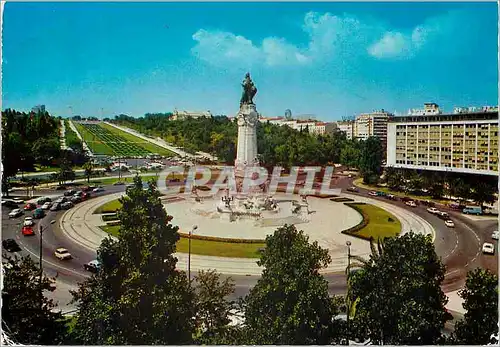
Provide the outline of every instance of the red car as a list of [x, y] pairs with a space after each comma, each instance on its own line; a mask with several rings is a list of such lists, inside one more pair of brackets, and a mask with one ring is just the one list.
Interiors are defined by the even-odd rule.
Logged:
[[33, 230], [33, 227], [31, 226], [24, 226], [22, 229], [22, 234], [25, 236], [31, 236], [35, 234]]
[[27, 203], [24, 207], [23, 209], [26, 211], [31, 211], [36, 209], [37, 207], [37, 205], [33, 203]]

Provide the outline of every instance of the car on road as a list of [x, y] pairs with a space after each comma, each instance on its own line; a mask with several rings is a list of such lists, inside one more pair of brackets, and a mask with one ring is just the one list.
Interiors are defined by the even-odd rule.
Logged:
[[97, 273], [101, 266], [100, 262], [97, 260], [93, 260], [88, 263], [84, 264], [84, 266], [83, 266], [85, 270], [90, 272]]
[[70, 201], [73, 203], [78, 203], [82, 201], [82, 198], [80, 196], [76, 196], [76, 195], [72, 197], [71, 197]]
[[18, 204], [10, 200], [2, 200], [1, 203], [2, 207], [18, 208]]
[[494, 245], [491, 243], [484, 243], [482, 247], [482, 252], [485, 254], [494, 254], [495, 252]]
[[73, 207], [75, 205], [71, 202], [69, 201], [61, 204], [61, 208], [67, 210]]
[[59, 259], [60, 260], [68, 260], [72, 259], [72, 256], [67, 249], [63, 248], [57, 248], [54, 253], [55, 257]]
[[45, 217], [45, 211], [43, 209], [39, 208], [38, 208], [34, 211], [33, 216], [33, 218], [37, 219], [41, 219], [41, 218]]
[[27, 203], [24, 207], [23, 209], [26, 211], [31, 211], [36, 209], [37, 207], [38, 206], [34, 203]]
[[482, 213], [482, 208], [479, 206], [466, 206], [462, 211], [463, 214], [470, 214], [481, 215]]
[[406, 205], [411, 207], [415, 207], [417, 206], [415, 202], [416, 201], [410, 200], [405, 203]]
[[21, 251], [21, 249], [20, 247], [14, 239], [6, 239], [2, 241], [2, 245], [4, 249], [5, 249], [9, 252], [17, 252]]
[[77, 194], [77, 191], [73, 189], [70, 190], [65, 192], [64, 191], [64, 196], [69, 197], [69, 196], [73, 196], [76, 192]]
[[55, 203], [51, 206], [50, 211], [57, 211], [61, 209], [61, 205], [63, 204], [60, 203]]
[[90, 192], [86, 192], [82, 194], [81, 197], [82, 200], [86, 200], [90, 198], [91, 198], [91, 194]]
[[378, 196], [378, 193], [375, 191], [370, 191], [368, 194], [368, 195], [373, 196]]
[[447, 220], [444, 222], [446, 226], [451, 228], [455, 227], [455, 225], [453, 221], [451, 220]]
[[494, 231], [491, 236], [493, 238], [491, 239], [499, 240], [500, 234], [498, 230], [496, 231]]
[[35, 223], [33, 219], [33, 217], [27, 216], [29, 217], [25, 217], [24, 221], [23, 226], [33, 226]]
[[397, 200], [397, 197], [395, 195], [391, 194], [387, 194], [385, 197], [390, 200]]
[[25, 236], [33, 236], [35, 234], [33, 228], [33, 226], [23, 226], [21, 230], [21, 233]]
[[433, 207], [429, 207], [431, 208], [427, 208], [427, 212], [431, 213], [432, 214], [438, 214], [440, 212], [437, 208]]
[[120, 181], [118, 181], [113, 184], [114, 185], [116, 186], [121, 185], [125, 185], [125, 183]]
[[449, 217], [448, 213], [443, 211], [439, 211], [438, 215], [437, 213], [438, 217], [440, 217], [444, 219], [449, 219]]
[[352, 187], [347, 188], [347, 191], [354, 192], [358, 192], [358, 189], [356, 187], [352, 186]]
[[67, 197], [61, 197], [57, 199], [54, 202], [54, 204], [60, 204], [65, 202], [69, 200], [68, 199]]
[[104, 190], [104, 188], [102, 187], [97, 187], [92, 190], [94, 193], [103, 192]]
[[20, 209], [15, 209], [13, 210], [8, 214], [9, 218], [15, 218], [21, 216], [24, 212]]
[[52, 205], [52, 203], [50, 202], [46, 202], [40, 207], [44, 210], [49, 210]]
[[47, 197], [41, 197], [43, 198], [39, 198], [36, 203], [38, 205], [42, 205], [46, 203], [46, 202], [50, 202], [52, 201], [51, 198]]

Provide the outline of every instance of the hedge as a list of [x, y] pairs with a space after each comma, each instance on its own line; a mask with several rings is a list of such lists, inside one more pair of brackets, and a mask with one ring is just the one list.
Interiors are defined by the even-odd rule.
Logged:
[[341, 197], [338, 197], [336, 198], [330, 199], [331, 201], [336, 202], [351, 202], [355, 200], [353, 199]]
[[362, 222], [357, 225], [342, 231], [341, 233], [360, 238], [364, 240], [369, 240], [372, 238], [366, 238], [356, 234], [356, 232], [367, 226], [369, 222], [369, 218], [367, 214], [356, 205], [363, 205], [366, 203], [349, 203], [347, 202], [343, 204], [352, 208], [361, 214], [362, 218]]

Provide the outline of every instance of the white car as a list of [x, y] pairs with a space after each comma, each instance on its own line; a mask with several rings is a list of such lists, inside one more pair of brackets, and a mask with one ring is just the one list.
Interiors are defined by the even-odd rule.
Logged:
[[415, 202], [410, 200], [411, 201], [408, 201], [405, 203], [406, 205], [411, 207], [415, 207], [417, 206]]
[[449, 217], [448, 213], [443, 211], [439, 211], [438, 216], [443, 217]]
[[433, 207], [429, 207], [431, 208], [427, 208], [427, 211], [432, 214], [438, 214], [440, 212], [437, 208]]
[[33, 226], [35, 223], [32, 217], [25, 217], [24, 221], [23, 226]]
[[56, 249], [55, 253], [54, 253], [57, 259], [58, 258], [60, 260], [67, 260], [72, 259], [72, 256], [67, 249], [63, 248], [60, 248]]
[[486, 254], [494, 254], [495, 252], [494, 245], [491, 243], [484, 243], [482, 248], [482, 252]]
[[370, 191], [368, 194], [368, 195], [373, 196], [378, 196], [377, 192], [373, 191]]
[[24, 212], [20, 209], [15, 209], [13, 210], [8, 214], [9, 218], [15, 218], [22, 215], [23, 213]]
[[93, 189], [93, 192], [96, 193], [104, 191], [104, 188], [102, 187], [97, 187]]
[[445, 223], [446, 226], [452, 228], [455, 226], [453, 221], [451, 220], [446, 220]]
[[491, 239], [499, 240], [499, 238], [500, 234], [498, 230], [496, 231], [494, 231], [491, 236], [493, 238]]
[[52, 205], [52, 203], [50, 202], [45, 202], [41, 207], [42, 210], [49, 210]]

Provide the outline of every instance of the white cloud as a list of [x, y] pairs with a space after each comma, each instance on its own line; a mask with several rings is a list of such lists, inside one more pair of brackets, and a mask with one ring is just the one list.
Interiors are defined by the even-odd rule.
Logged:
[[306, 65], [323, 60], [330, 60], [336, 57], [340, 59], [352, 59], [359, 55], [368, 54], [376, 59], [393, 58], [412, 58], [439, 30], [439, 22], [436, 18], [429, 20], [407, 32], [401, 32], [387, 29], [377, 23], [363, 22], [356, 18], [348, 15], [339, 16], [328, 13], [309, 12], [305, 14], [302, 28], [308, 35], [308, 41], [301, 46], [288, 42], [285, 38], [273, 37], [264, 38], [260, 44], [253, 42], [245, 37], [228, 32], [212, 31], [201, 29], [193, 35], [196, 45], [192, 48], [192, 52], [201, 59], [213, 64], [219, 65], [236, 64], [242, 67], [248, 67], [255, 64], [262, 64], [268, 66], [295, 66]]

